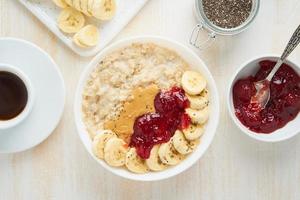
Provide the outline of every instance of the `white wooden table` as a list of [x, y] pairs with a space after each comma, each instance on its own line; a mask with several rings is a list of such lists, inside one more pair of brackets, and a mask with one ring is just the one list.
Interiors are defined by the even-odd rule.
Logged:
[[[216, 199], [229, 200], [277, 199], [294, 200], [300, 199], [300, 135], [282, 143], [274, 144], [267, 144], [259, 143], [243, 135], [235, 126], [229, 117], [225, 102], [225, 97], [228, 80], [237, 67], [245, 61], [256, 55], [268, 53], [281, 53], [289, 37], [300, 22], [300, 0], [263, 0], [259, 14], [254, 24], [246, 32], [234, 37], [219, 37], [216, 43], [210, 49], [203, 52], [197, 52], [208, 65], [217, 82], [221, 98], [221, 120], [216, 137], [209, 149], [202, 159], [189, 170], [173, 178], [158, 182], [146, 183], [129, 181], [115, 176], [101, 168], [86, 152], [77, 135], [73, 118], [72, 107], [76, 85], [82, 71], [91, 58], [82, 58], [76, 55], [65, 46], [34, 17], [15, 0], [0, 0], [0, 36], [10, 36], [22, 38], [33, 42], [45, 50], [55, 59], [61, 70], [65, 80], [67, 92], [66, 106], [62, 121], [52, 135], [44, 142], [34, 149], [21, 153], [10, 155], [0, 155], [0, 200], [26, 200], [69, 199], [75, 200], [112, 199], [197, 199], [212, 200]], [[165, 36], [188, 45], [188, 38], [191, 30], [196, 22], [192, 14], [193, 0], [151, 0], [131, 23], [118, 35], [117, 40], [131, 36], [149, 34]], [[290, 56], [300, 64], [300, 47]]]

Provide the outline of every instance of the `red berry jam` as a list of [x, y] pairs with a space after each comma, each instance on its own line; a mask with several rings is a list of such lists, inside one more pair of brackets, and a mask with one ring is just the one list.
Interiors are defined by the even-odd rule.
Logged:
[[189, 101], [185, 95], [184, 89], [177, 87], [172, 87], [171, 90], [159, 92], [154, 99], [155, 113], [148, 113], [138, 117], [135, 121], [133, 128], [134, 131], [131, 137], [130, 146], [135, 147], [139, 156], [144, 159], [149, 158], [151, 150], [154, 145], [168, 142], [174, 134], [177, 129], [182, 129], [188, 127], [191, 121], [189, 117], [185, 112], [185, 108], [189, 107]]
[[233, 88], [233, 101], [235, 109], [235, 113], [239, 120], [247, 127], [254, 132], [268, 134], [284, 126], [298, 115], [300, 108], [300, 77], [289, 65], [285, 64], [282, 65], [273, 78], [270, 83], [270, 100], [264, 109], [257, 109], [254, 104], [250, 104], [251, 97], [255, 95], [256, 93], [254, 82], [265, 79], [276, 63], [272, 61], [265, 60], [259, 63], [260, 67], [255, 76], [250, 76], [244, 79], [241, 79], [236, 82]]

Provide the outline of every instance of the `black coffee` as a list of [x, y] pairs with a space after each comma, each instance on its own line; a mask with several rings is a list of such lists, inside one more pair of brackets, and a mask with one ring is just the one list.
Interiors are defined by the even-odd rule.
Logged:
[[28, 99], [28, 92], [24, 83], [18, 76], [12, 73], [4, 71], [0, 71], [0, 120], [8, 120], [13, 118], [19, 115], [24, 109], [27, 103]]

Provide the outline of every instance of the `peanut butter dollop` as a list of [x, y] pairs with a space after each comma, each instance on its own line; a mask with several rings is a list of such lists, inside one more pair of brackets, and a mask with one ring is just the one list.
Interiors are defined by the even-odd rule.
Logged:
[[152, 112], [155, 111], [154, 104], [154, 99], [159, 90], [158, 86], [154, 84], [153, 84], [145, 88], [143, 88], [139, 87], [133, 90], [132, 94], [133, 98], [129, 101], [124, 103], [122, 111], [120, 113], [116, 119], [104, 122], [104, 128], [107, 129], [114, 131], [116, 134], [126, 142], [129, 143], [131, 134], [133, 133], [133, 126], [136, 118], [146, 113]]

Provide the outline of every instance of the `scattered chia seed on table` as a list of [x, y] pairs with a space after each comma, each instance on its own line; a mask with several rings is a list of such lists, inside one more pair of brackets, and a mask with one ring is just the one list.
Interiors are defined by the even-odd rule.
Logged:
[[214, 24], [220, 27], [224, 28], [228, 28], [228, 29], [237, 27], [247, 20], [250, 14], [252, 7], [252, 0], [204, 0], [202, 1], [204, 12], [208, 19]]

